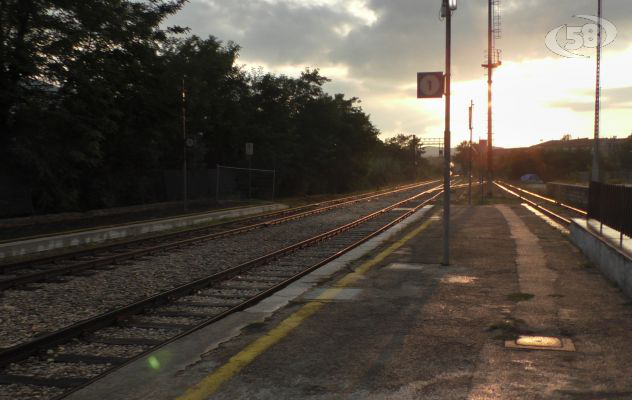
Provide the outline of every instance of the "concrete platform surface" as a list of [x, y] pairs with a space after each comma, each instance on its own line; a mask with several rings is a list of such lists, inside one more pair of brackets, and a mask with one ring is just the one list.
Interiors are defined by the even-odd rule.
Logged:
[[[441, 222], [435, 218], [416, 223], [368, 255], [346, 266], [327, 279], [321, 271], [320, 283], [278, 310], [237, 330], [223, 342], [200, 334], [187, 345], [207, 349], [168, 373], [155, 365], [154, 377], [141, 372], [135, 381], [131, 369], [118, 381], [112, 376], [107, 385], [101, 384], [75, 394], [72, 399], [109, 398], [126, 399], [488, 399], [632, 399], [632, 345], [632, 306], [619, 290], [610, 285], [564, 235], [521, 206], [500, 204], [491, 206], [456, 206], [453, 213], [452, 266], [441, 266]], [[558, 338], [568, 351], [537, 350], [505, 347], [506, 342], [514, 343], [522, 335]]]
[[248, 216], [268, 212], [276, 211], [288, 208], [285, 204], [267, 204], [266, 205], [252, 206], [219, 210], [203, 213], [199, 213], [170, 218], [156, 219], [140, 222], [91, 229], [87, 229], [55, 235], [48, 235], [0, 243], [0, 259], [22, 256], [37, 253], [105, 242], [112, 240], [126, 238], [188, 227], [227, 219]]

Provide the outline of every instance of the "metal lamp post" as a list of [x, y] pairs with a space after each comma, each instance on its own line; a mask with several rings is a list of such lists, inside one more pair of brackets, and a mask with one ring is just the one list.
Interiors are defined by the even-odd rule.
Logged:
[[417, 75], [417, 98], [423, 99], [442, 98], [445, 94], [445, 128], [443, 141], [444, 149], [444, 214], [443, 218], [444, 222], [444, 248], [442, 265], [449, 265], [449, 238], [450, 216], [450, 174], [451, 158], [450, 107], [451, 93], [450, 89], [451, 75], [451, 22], [452, 12], [457, 9], [457, 0], [442, 0], [441, 5], [441, 16], [446, 19], [446, 72], [419, 72]]
[[445, 61], [446, 65], [445, 70], [445, 120], [444, 143], [444, 213], [443, 217], [444, 227], [444, 239], [443, 260], [442, 265], [449, 265], [449, 255], [450, 215], [450, 180], [451, 148], [450, 116], [451, 106], [451, 23], [452, 11], [457, 10], [457, 0], [443, 0], [442, 5], [442, 13], [446, 20], [446, 46]]

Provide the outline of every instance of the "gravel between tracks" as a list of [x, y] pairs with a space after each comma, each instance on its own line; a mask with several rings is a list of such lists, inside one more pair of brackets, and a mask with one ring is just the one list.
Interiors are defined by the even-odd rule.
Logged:
[[107, 364], [65, 363], [57, 363], [50, 359], [41, 359], [37, 357], [31, 357], [27, 362], [15, 363], [10, 365], [5, 372], [9, 374], [47, 378], [85, 377], [90, 378], [98, 375], [110, 368]]
[[59, 346], [54, 349], [49, 350], [48, 354], [53, 358], [57, 355], [70, 354], [87, 354], [96, 356], [113, 357], [120, 357], [124, 358], [131, 357], [145, 350], [148, 347], [142, 346], [116, 345], [73, 341], [73, 342]]
[[20, 385], [3, 385], [0, 394], [0, 400], [6, 400], [27, 399], [32, 400], [49, 399], [62, 394], [65, 390], [61, 388]]
[[34, 290], [8, 290], [0, 293], [0, 347], [9, 347], [28, 341], [33, 337], [97, 315], [211, 274], [234, 266], [334, 228], [409, 197], [414, 191], [407, 191], [368, 202], [364, 202], [310, 217], [245, 233], [241, 235], [216, 240], [132, 262], [130, 265], [84, 277], [70, 277], [66, 283], [42, 283]]

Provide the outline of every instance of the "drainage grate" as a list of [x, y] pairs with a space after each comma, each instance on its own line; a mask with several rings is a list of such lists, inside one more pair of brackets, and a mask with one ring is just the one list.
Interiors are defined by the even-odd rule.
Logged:
[[572, 352], [576, 351], [574, 344], [570, 339], [564, 338], [541, 336], [529, 336], [521, 335], [518, 339], [505, 341], [505, 348], [518, 349], [545, 350], [560, 351], [565, 351]]

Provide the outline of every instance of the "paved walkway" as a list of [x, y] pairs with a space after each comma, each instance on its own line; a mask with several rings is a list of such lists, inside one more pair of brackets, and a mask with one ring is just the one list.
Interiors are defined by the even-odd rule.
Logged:
[[[381, 250], [341, 271], [323, 286], [309, 292], [262, 323], [251, 325], [236, 337], [203, 355], [198, 361], [179, 371], [168, 392], [145, 392], [153, 398], [204, 399], [610, 399], [632, 399], [632, 345], [632, 305], [597, 272], [560, 232], [552, 228], [519, 204], [469, 207], [457, 206], [454, 211], [452, 266], [438, 266], [441, 255], [441, 222], [437, 219], [419, 228], [417, 235], [400, 236]], [[504, 344], [522, 334], [543, 335], [571, 339], [576, 352], [509, 349]]]

